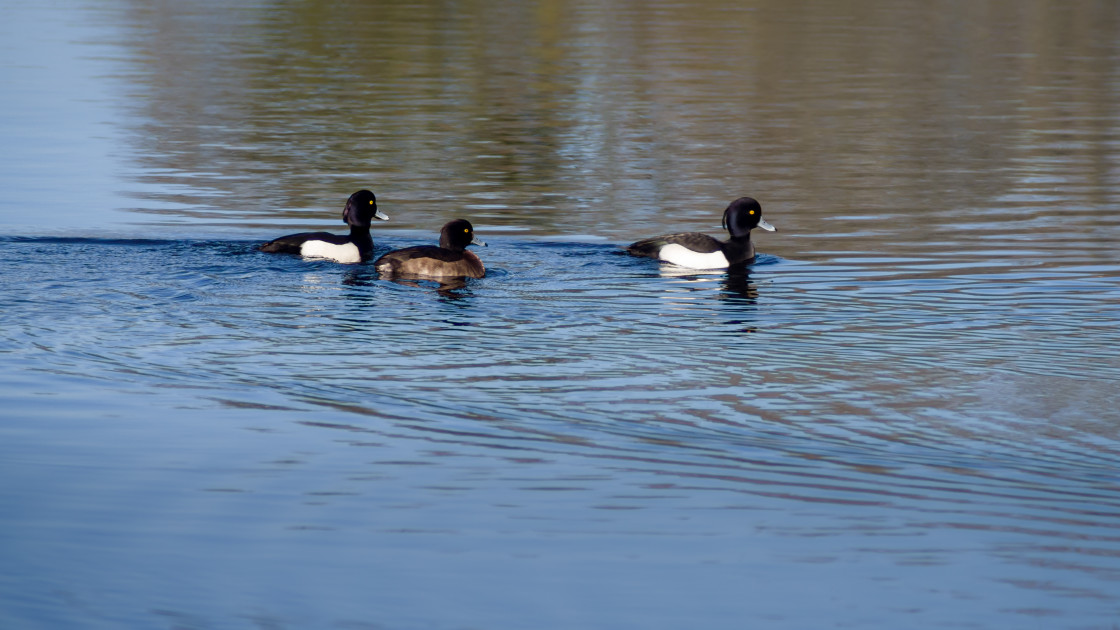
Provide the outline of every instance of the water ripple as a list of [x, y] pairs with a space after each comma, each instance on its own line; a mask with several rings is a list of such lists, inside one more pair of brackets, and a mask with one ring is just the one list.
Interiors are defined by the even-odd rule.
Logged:
[[[1116, 477], [1110, 472], [1119, 450], [1114, 423], [1120, 365], [1108, 350], [1116, 340], [1116, 281], [1096, 267], [1057, 268], [1042, 274], [1015, 272], [960, 273], [969, 266], [870, 257], [809, 264], [766, 257], [747, 274], [681, 273], [618, 255], [613, 246], [500, 241], [485, 253], [498, 273], [450, 293], [380, 281], [369, 269], [248, 254], [250, 243], [14, 239], [0, 243], [14, 261], [34, 250], [51, 265], [6, 264], [5, 290], [19, 298], [4, 311], [4, 353], [35, 359], [33, 370], [114, 381], [124, 378], [159, 387], [264, 389], [281, 393], [298, 409], [330, 408], [363, 417], [387, 419], [449, 446], [462, 441], [536, 453], [578, 453], [686, 480], [718, 479], [730, 489], [813, 501], [882, 502], [935, 511], [938, 502], [983, 505], [1002, 501], [1011, 514], [1030, 506], [1089, 502], [1111, 519], [1117, 508]], [[1075, 499], [1069, 485], [1099, 488]]]

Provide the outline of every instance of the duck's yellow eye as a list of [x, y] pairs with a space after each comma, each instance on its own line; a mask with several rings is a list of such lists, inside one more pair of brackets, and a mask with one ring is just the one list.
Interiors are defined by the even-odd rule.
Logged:
[[754, 215], [755, 213], [755, 211], [754, 210], [750, 210], [749, 213], [750, 215]]
[[470, 229], [468, 228], [466, 229], [464, 229], [465, 234], [470, 232]]
[[371, 205], [375, 202], [372, 200], [370, 200], [369, 204]]

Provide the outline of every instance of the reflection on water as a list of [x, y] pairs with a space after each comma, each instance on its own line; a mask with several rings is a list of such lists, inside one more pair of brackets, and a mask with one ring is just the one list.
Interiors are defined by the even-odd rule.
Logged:
[[373, 269], [364, 268], [359, 270], [352, 271], [341, 281], [346, 285], [358, 287], [369, 287], [378, 279], [384, 279], [406, 287], [410, 287], [419, 289], [430, 288], [436, 291], [441, 295], [448, 298], [460, 298], [468, 285], [468, 279], [464, 277], [422, 278], [386, 277]]
[[[1120, 414], [1120, 283], [1118, 193], [1120, 10], [1112, 3], [653, 2], [535, 3], [153, 3], [125, 0], [86, 5], [19, 4], [1, 19], [0, 294], [0, 627], [702, 627], [977, 626], [1111, 627], [1120, 608]], [[339, 193], [369, 187], [393, 220], [374, 235], [379, 253], [424, 241], [451, 216], [465, 216], [488, 234], [487, 277], [451, 285], [384, 281], [372, 267], [260, 254], [253, 246], [279, 233], [336, 228]], [[783, 232], [758, 235], [759, 261], [742, 271], [705, 273], [628, 257], [618, 245], [644, 235], [696, 229], [716, 234], [728, 200], [755, 195]], [[89, 237], [105, 225], [121, 238]]]
[[383, 198], [397, 228], [429, 230], [454, 211], [492, 229], [506, 227], [553, 235], [597, 234], [622, 240], [660, 225], [683, 229], [712, 229], [725, 202], [743, 193], [753, 195], [804, 240], [796, 245], [776, 238], [780, 251], [866, 251], [944, 242], [980, 258], [1013, 227], [1050, 252], [1065, 245], [1054, 231], [1054, 205], [1062, 217], [1098, 229], [1095, 252], [1116, 239], [1117, 220], [1094, 210], [1107, 196], [1100, 186], [1115, 186], [1116, 106], [1118, 10], [1097, 4], [1058, 7], [1009, 1], [982, 8], [941, 3], [814, 5], [628, 5], [498, 4], [452, 20], [439, 5], [405, 3], [292, 5], [124, 4], [103, 9], [104, 19], [125, 25], [115, 83], [129, 97], [122, 100], [135, 207], [173, 221], [267, 225], [279, 218], [322, 226], [332, 192], [370, 186]]

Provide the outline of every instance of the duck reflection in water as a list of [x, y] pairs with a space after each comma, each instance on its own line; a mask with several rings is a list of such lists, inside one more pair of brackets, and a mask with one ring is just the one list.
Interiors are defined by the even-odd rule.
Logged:
[[468, 286], [465, 277], [433, 278], [406, 278], [390, 276], [389, 280], [400, 285], [418, 288], [434, 288], [440, 296], [454, 300], [458, 300], [469, 296], [470, 292], [460, 292]]
[[751, 281], [749, 267], [745, 265], [737, 265], [724, 270], [702, 270], [690, 269], [671, 264], [662, 264], [659, 270], [661, 277], [678, 279], [677, 284], [692, 285], [689, 290], [702, 291], [710, 289], [717, 279], [722, 280], [721, 285], [720, 298], [729, 301], [754, 305], [758, 297], [758, 291], [757, 284]]
[[374, 286], [379, 279], [387, 279], [399, 285], [417, 288], [434, 288], [442, 297], [457, 300], [469, 297], [470, 292], [460, 292], [468, 286], [465, 277], [432, 278], [413, 278], [390, 276], [386, 277], [374, 270], [367, 268], [360, 268], [348, 272], [342, 279], [343, 285], [354, 287], [367, 287]]
[[756, 305], [758, 296], [758, 285], [751, 280], [749, 269], [745, 268], [731, 268], [723, 278], [723, 288], [720, 296], [723, 300], [734, 303]]
[[759, 330], [756, 326], [753, 317], [758, 297], [758, 285], [751, 280], [748, 267], [730, 269], [723, 279], [723, 285], [719, 298], [728, 304], [743, 307], [750, 307], [743, 309], [735, 309], [736, 312], [751, 313], [750, 319], [737, 318], [728, 320], [728, 324], [736, 327], [739, 332], [748, 333], [755, 333]]
[[665, 296], [672, 300], [679, 300], [681, 305], [711, 305], [712, 293], [729, 308], [706, 309], [714, 314], [725, 315], [731, 313], [744, 315], [726, 320], [725, 323], [741, 333], [752, 333], [759, 332], [753, 317], [759, 294], [757, 284], [751, 278], [748, 265], [735, 265], [726, 270], [699, 270], [683, 268], [672, 264], [662, 264], [658, 272], [662, 277], [673, 279], [671, 295]]

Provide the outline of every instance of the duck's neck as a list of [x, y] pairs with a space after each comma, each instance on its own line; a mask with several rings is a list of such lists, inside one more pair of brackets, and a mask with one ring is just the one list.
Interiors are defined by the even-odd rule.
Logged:
[[748, 232], [746, 235], [731, 238], [723, 244], [723, 248], [724, 254], [730, 264], [732, 265], [751, 261], [755, 256], [755, 249]]
[[350, 225], [350, 240], [356, 245], [363, 260], [371, 258], [373, 250], [373, 242], [370, 233], [370, 228], [366, 226], [358, 226]]

